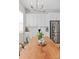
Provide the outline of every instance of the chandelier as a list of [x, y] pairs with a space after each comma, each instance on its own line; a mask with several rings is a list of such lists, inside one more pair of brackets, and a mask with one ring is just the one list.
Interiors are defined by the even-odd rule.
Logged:
[[44, 12], [43, 8], [44, 10], [44, 2], [43, 1], [45, 0], [34, 0], [35, 2], [36, 3], [32, 2], [31, 3], [31, 9], [35, 11]]

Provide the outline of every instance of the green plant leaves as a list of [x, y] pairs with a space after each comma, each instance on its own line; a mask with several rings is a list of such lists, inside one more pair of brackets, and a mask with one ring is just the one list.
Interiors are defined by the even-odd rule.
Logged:
[[44, 34], [42, 32], [38, 32], [37, 35], [39, 40], [43, 38]]

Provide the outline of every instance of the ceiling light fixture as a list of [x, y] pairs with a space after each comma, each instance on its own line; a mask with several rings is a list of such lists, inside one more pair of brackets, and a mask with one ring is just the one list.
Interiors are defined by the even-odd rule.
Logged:
[[31, 2], [31, 9], [35, 11], [46, 12], [42, 9], [44, 8], [43, 1], [45, 0], [36, 0], [35, 6], [34, 7], [34, 2]]

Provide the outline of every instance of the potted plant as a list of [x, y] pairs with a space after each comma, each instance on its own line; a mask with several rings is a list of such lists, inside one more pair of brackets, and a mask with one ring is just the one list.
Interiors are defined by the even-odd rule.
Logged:
[[38, 44], [41, 45], [45, 45], [45, 41], [43, 37], [44, 37], [44, 35], [41, 31], [41, 29], [39, 29], [37, 34], [38, 40]]

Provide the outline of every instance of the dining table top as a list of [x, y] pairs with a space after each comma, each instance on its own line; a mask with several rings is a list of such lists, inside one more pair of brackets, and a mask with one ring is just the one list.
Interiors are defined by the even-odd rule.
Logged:
[[32, 37], [31, 41], [28, 43], [20, 53], [20, 57], [18, 58], [23, 59], [60, 59], [60, 48], [47, 36], [44, 37], [44, 38], [46, 42], [46, 46], [39, 46], [38, 43], [38, 39], [35, 35], [34, 37]]

